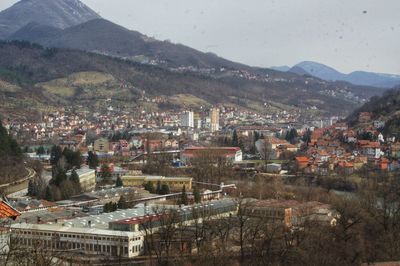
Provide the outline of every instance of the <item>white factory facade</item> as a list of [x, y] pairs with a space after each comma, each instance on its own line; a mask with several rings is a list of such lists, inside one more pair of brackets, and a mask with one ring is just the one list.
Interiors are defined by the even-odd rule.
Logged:
[[28, 249], [39, 248], [61, 252], [79, 252], [80, 254], [95, 255], [99, 255], [110, 257], [132, 258], [140, 255], [145, 252], [144, 247], [146, 232], [143, 230], [142, 225], [148, 223], [149, 217], [156, 219], [151, 223], [154, 232], [158, 230], [159, 226], [157, 219], [164, 219], [161, 217], [168, 217], [169, 213], [174, 212], [178, 214], [179, 220], [188, 224], [192, 223], [193, 219], [200, 219], [195, 214], [200, 210], [210, 218], [214, 217], [219, 218], [223, 216], [232, 215], [237, 212], [237, 205], [233, 200], [227, 199], [210, 201], [206, 203], [180, 207], [175, 205], [162, 205], [164, 209], [165, 213], [157, 213], [155, 210], [161, 206], [157, 205], [146, 206], [148, 204], [140, 204], [133, 209], [119, 210], [115, 212], [76, 218], [53, 224], [39, 224], [17, 223], [10, 226], [10, 240], [14, 243]]

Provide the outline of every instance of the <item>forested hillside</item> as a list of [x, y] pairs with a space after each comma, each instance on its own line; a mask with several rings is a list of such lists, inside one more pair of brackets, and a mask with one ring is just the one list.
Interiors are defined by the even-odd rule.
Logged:
[[372, 97], [369, 102], [364, 105], [351, 114], [348, 119], [351, 124], [357, 126], [358, 122], [358, 117], [361, 112], [370, 112], [373, 120], [380, 120], [385, 122], [384, 133], [389, 134], [389, 135], [394, 134], [398, 135], [400, 131], [400, 88], [387, 91], [380, 97]]
[[6, 129], [5, 129], [0, 120], [0, 184], [11, 182], [16, 180], [21, 177], [25, 174], [25, 169], [23, 165], [23, 155], [21, 150], [18, 144], [8, 133]]
[[[380, 91], [369, 87], [352, 86], [346, 83], [330, 83], [313, 78], [284, 73], [272, 77], [270, 73], [255, 80], [237, 76], [224, 74], [211, 76], [187, 72], [183, 73], [173, 72], [164, 68], [141, 64], [101, 55], [74, 50], [51, 48], [47, 49], [35, 44], [14, 41], [0, 43], [0, 111], [4, 114], [12, 114], [22, 118], [27, 114], [32, 115], [37, 111], [45, 111], [61, 105], [76, 106], [89, 106], [93, 108], [101, 108], [107, 99], [112, 99], [114, 106], [127, 109], [137, 106], [144, 92], [147, 97], [160, 96], [168, 100], [184, 95], [199, 102], [203, 101], [210, 104], [221, 103], [227, 103], [261, 111], [265, 102], [282, 104], [306, 110], [313, 107], [322, 112], [345, 114], [351, 111], [359, 103], [354, 97], [365, 98], [376, 94]], [[348, 94], [353, 94], [354, 98], [348, 98]], [[184, 105], [184, 101], [177, 102]]]

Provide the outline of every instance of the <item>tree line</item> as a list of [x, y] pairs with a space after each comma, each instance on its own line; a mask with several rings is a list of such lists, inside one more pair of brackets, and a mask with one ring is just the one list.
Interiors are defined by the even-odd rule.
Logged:
[[18, 179], [23, 177], [26, 173], [25, 169], [23, 166], [23, 154], [19, 145], [15, 139], [8, 133], [7, 129], [3, 126], [0, 120], [0, 184], [7, 183], [18, 180]]

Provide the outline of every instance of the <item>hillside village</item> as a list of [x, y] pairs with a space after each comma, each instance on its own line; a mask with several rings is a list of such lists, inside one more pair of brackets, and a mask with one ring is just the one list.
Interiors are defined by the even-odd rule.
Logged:
[[[234, 144], [239, 145], [243, 152], [245, 158], [254, 158], [272, 160], [278, 160], [286, 156], [294, 159], [297, 171], [309, 174], [327, 175], [332, 172], [350, 175], [368, 166], [387, 171], [398, 170], [398, 161], [399, 145], [395, 135], [383, 135], [384, 120], [373, 120], [369, 112], [359, 112], [358, 121], [362, 127], [353, 128], [345, 122], [339, 122], [337, 116], [318, 120], [299, 122], [300, 113], [290, 112], [282, 112], [272, 115], [262, 115], [222, 105], [217, 108], [198, 111], [171, 111], [148, 113], [144, 111], [134, 116], [127, 113], [114, 111], [111, 105], [106, 113], [81, 113], [65, 110], [44, 115], [40, 122], [32, 123], [4, 120], [3, 125], [21, 144], [25, 152], [36, 158], [49, 158], [51, 146], [55, 145], [81, 152], [85, 157], [90, 150], [101, 157], [119, 156], [128, 158], [139, 156], [144, 153], [157, 151], [178, 150], [199, 146], [228, 146]], [[296, 130], [296, 135], [288, 142], [287, 137], [291, 130]], [[231, 142], [234, 133], [237, 139], [235, 143]], [[38, 152], [39, 146], [43, 149]], [[269, 153], [266, 159], [265, 152]]]
[[[137, 5], [128, 1], [122, 5], [105, 1], [51, 0], [7, 0], [13, 4], [0, 12], [0, 265], [120, 265], [201, 266], [206, 265], [333, 266], [400, 265], [400, 76], [371, 71], [397, 71], [395, 59], [386, 57], [397, 48], [394, 42], [380, 37], [398, 30], [391, 22], [398, 21], [380, 11], [395, 11], [395, 4], [380, 5], [378, 12], [342, 0], [328, 5], [317, 2], [283, 4], [277, 0], [256, 4], [191, 2]], [[110, 17], [116, 11], [121, 20], [141, 24], [163, 23], [149, 36], [101, 18], [100, 11]], [[203, 40], [208, 45], [199, 50], [168, 40], [157, 39], [168, 35], [164, 26], [185, 35], [200, 47]], [[304, 56], [326, 61], [339, 70], [317, 62], [305, 61], [292, 67], [263, 67], [274, 62], [305, 60]], [[234, 50], [234, 58], [246, 58], [248, 64], [234, 62], [207, 51], [211, 47], [228, 54]], [[232, 34], [222, 46], [217, 39]], [[282, 23], [282, 17], [296, 23]]]
[[[176, 203], [187, 205], [188, 209], [213, 205], [218, 207], [210, 213], [210, 219], [214, 215], [244, 215], [250, 219], [260, 219], [268, 223], [275, 222], [292, 230], [305, 227], [308, 220], [317, 222], [322, 226], [336, 226], [340, 215], [333, 205], [320, 198], [306, 199], [296, 199], [297, 192], [280, 188], [273, 192], [274, 196], [254, 196], [269, 193], [267, 188], [258, 192], [243, 183], [243, 176], [250, 182], [265, 182], [271, 177], [284, 187], [299, 186], [289, 180], [312, 179], [316, 187], [353, 194], [363, 181], [365, 174], [385, 174], [396, 173], [399, 169], [400, 145], [395, 135], [386, 135], [383, 131], [385, 120], [374, 120], [371, 113], [359, 111], [357, 127], [352, 127], [344, 120], [337, 117], [331, 117], [299, 122], [300, 113], [286, 112], [266, 116], [222, 105], [204, 110], [188, 110], [153, 113], [142, 112], [134, 116], [116, 111], [110, 106], [106, 113], [81, 113], [66, 109], [44, 115], [39, 123], [20, 122], [7, 119], [1, 121], [8, 133], [18, 140], [27, 159], [41, 164], [43, 168], [34, 166], [38, 175], [28, 183], [27, 192], [20, 191], [8, 192], [9, 206], [18, 212], [26, 223], [12, 225], [13, 234], [22, 235], [26, 231], [38, 230], [38, 234], [58, 234], [67, 230], [72, 237], [90, 228], [85, 234], [115, 234], [119, 230], [130, 231], [135, 240], [133, 249], [108, 251], [107, 245], [114, 245], [105, 239], [104, 246], [92, 247], [101, 250], [103, 255], [114, 257], [119, 254], [125, 258], [133, 258], [152, 251], [143, 249], [146, 231], [139, 229], [146, 225], [148, 212], [157, 217], [167, 214], [154, 211], [162, 205], [170, 216]], [[245, 208], [234, 199], [239, 191], [247, 196]], [[181, 221], [192, 225], [193, 220], [183, 217], [177, 218], [176, 223]], [[152, 211], [137, 205], [142, 202], [152, 205]], [[74, 246], [67, 237], [63, 243]], [[85, 254], [93, 254], [89, 249], [83, 248]], [[26, 243], [35, 239], [27, 238]], [[78, 241], [75, 247], [81, 247]]]

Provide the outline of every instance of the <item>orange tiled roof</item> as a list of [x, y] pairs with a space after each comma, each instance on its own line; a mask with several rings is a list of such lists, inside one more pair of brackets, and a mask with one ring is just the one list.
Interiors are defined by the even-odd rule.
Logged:
[[301, 157], [296, 157], [296, 161], [299, 162], [308, 162], [309, 160], [309, 158], [304, 156], [299, 156]]
[[0, 218], [11, 218], [15, 220], [20, 214], [20, 213], [3, 200], [1, 200], [0, 203]]

